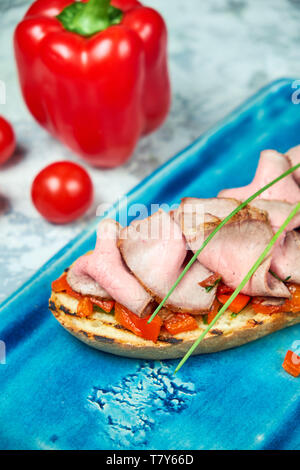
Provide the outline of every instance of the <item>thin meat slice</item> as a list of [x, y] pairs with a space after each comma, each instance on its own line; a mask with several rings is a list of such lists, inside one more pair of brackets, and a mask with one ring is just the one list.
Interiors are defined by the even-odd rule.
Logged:
[[196, 230], [198, 225], [202, 225], [203, 223], [218, 222], [219, 219], [223, 219], [227, 216], [240, 205], [240, 201], [230, 198], [207, 198], [209, 199], [194, 198], [188, 197], [190, 198], [183, 198], [178, 210], [172, 211], [172, 218], [181, 226], [183, 223], [187, 229]]
[[[271, 266], [271, 270], [284, 281], [288, 276], [292, 282], [300, 282], [299, 275], [300, 250], [298, 240], [298, 233], [293, 230], [300, 226], [300, 210], [291, 221], [288, 226], [276, 242], [273, 252]], [[267, 212], [273, 231], [276, 232], [293, 209], [295, 205], [280, 201], [262, 200], [253, 201], [251, 204], [258, 208]]]
[[185, 213], [190, 212], [197, 212], [206, 214], [210, 214], [220, 219], [223, 219], [231, 213], [235, 209], [240, 205], [240, 201], [233, 198], [209, 198], [205, 199], [201, 198], [182, 198], [182, 205], [180, 205], [179, 210], [184, 206]]
[[[266, 212], [267, 212], [270, 222], [274, 232], [278, 230], [288, 216], [295, 206], [297, 204], [293, 204], [282, 201], [272, 200], [258, 199], [251, 202], [251, 206], [255, 207]], [[290, 231], [300, 226], [300, 210], [291, 221], [284, 232]]]
[[[141, 221], [137, 221], [122, 230], [119, 243], [120, 250], [126, 264], [145, 288], [159, 301], [164, 298], [184, 268], [187, 253], [185, 240], [179, 226], [170, 215], [160, 210], [150, 217]], [[213, 274], [198, 262], [195, 262], [186, 274], [169, 298], [165, 306], [169, 309], [178, 312], [188, 312], [192, 314], [198, 314], [209, 311], [215, 297], [215, 287], [209, 292], [198, 284]]]
[[281, 279], [285, 280], [287, 279], [296, 283], [300, 283], [300, 236], [299, 232], [293, 230], [287, 233], [284, 238], [280, 240], [280, 243], [276, 245], [272, 259], [271, 268]]
[[[300, 145], [298, 145], [290, 149], [286, 152], [286, 154], [290, 162], [291, 166], [294, 166], [300, 163]], [[293, 172], [293, 176], [297, 183], [300, 184], [300, 168]]]
[[91, 286], [95, 282], [111, 296], [114, 300], [128, 308], [132, 312], [141, 317], [149, 314], [153, 311], [155, 304], [152, 297], [141, 285], [129, 271], [123, 262], [117, 245], [120, 228], [119, 224], [113, 220], [108, 219], [101, 222], [98, 227], [97, 242], [94, 252], [89, 255], [85, 255], [77, 260], [71, 269], [77, 278], [81, 277], [85, 284], [89, 276], [91, 282]]
[[[274, 235], [265, 213], [249, 206], [240, 211], [222, 227], [198, 256], [199, 262], [212, 271], [220, 274], [225, 284], [234, 290], [238, 286]], [[272, 256], [270, 252], [242, 291], [243, 293], [254, 296], [291, 297], [284, 283], [273, 277], [269, 272]], [[207, 222], [194, 226], [190, 226], [191, 219], [182, 217], [181, 227], [188, 243], [193, 252], [197, 251], [207, 237], [222, 220]], [[180, 208], [184, 213], [184, 207]]]
[[[220, 192], [219, 196], [227, 198], [235, 198], [239, 200], [244, 201], [258, 190], [290, 168], [290, 162], [285, 156], [273, 150], [266, 150], [261, 153], [259, 162], [255, 176], [252, 182], [248, 185], [240, 188], [226, 189]], [[261, 194], [258, 198], [281, 200], [286, 202], [295, 203], [300, 201], [300, 189], [291, 173]]]
[[[92, 278], [87, 274], [83, 274], [81, 267], [83, 263], [82, 261], [80, 262], [76, 262], [69, 270], [67, 274], [67, 281], [73, 290], [83, 295], [88, 295], [98, 297], [107, 300], [111, 300], [112, 298], [108, 292], [104, 289]], [[82, 258], [92, 256], [90, 255], [84, 255]]]

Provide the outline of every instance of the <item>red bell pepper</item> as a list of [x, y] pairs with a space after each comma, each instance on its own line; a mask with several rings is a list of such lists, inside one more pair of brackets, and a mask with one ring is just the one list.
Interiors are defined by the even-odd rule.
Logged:
[[124, 306], [116, 302], [115, 307], [115, 320], [119, 323], [125, 328], [131, 331], [138, 336], [151, 341], [156, 342], [158, 338], [162, 324], [162, 321], [159, 316], [155, 317], [149, 325], [148, 322], [150, 315], [144, 318], [140, 318]]
[[80, 2], [69, 0], [37, 0], [29, 9], [23, 20], [16, 28], [14, 41], [17, 66], [24, 99], [34, 118], [54, 136], [95, 166], [113, 167], [124, 163], [132, 153], [140, 136], [159, 127], [166, 117], [170, 104], [170, 88], [167, 64], [167, 31], [162, 17], [154, 9], [143, 6], [136, 0], [111, 0], [84, 0]]
[[194, 330], [198, 328], [198, 326], [197, 322], [194, 317], [186, 313], [178, 313], [172, 315], [164, 321], [164, 326], [169, 333], [173, 335], [183, 332]]
[[104, 311], [107, 313], [110, 313], [113, 309], [115, 305], [115, 301], [111, 300], [105, 300], [99, 299], [95, 297], [91, 296], [90, 299], [93, 304], [99, 307]]
[[61, 277], [52, 282], [52, 290], [56, 293], [65, 293], [79, 300], [83, 297], [82, 295], [77, 292], [74, 291], [70, 286], [67, 281], [67, 275], [65, 272]]
[[77, 315], [80, 317], [85, 318], [91, 316], [93, 313], [93, 304], [89, 298], [90, 297], [82, 297], [79, 301], [77, 307]]
[[253, 297], [251, 301], [251, 305], [256, 314], [261, 314], [272, 315], [272, 314], [280, 312], [283, 310], [283, 305], [264, 305], [263, 303], [263, 299], [255, 297]]
[[219, 302], [215, 299], [211, 308], [207, 315], [207, 323], [210, 324], [214, 319], [218, 313], [220, 306]]
[[[107, 313], [110, 313], [113, 309], [115, 305], [115, 301], [109, 300], [100, 299], [96, 297], [92, 296], [84, 296], [77, 292], [73, 290], [67, 281], [67, 275], [65, 272], [61, 277], [52, 282], [52, 290], [56, 293], [65, 293], [77, 299], [77, 300], [82, 301], [86, 298], [91, 302], [92, 306], [95, 305], [99, 307]], [[84, 307], [87, 304], [83, 303]]]
[[[250, 296], [248, 296], [244, 294], [238, 294], [236, 298], [232, 301], [228, 308], [231, 312], [236, 313], [240, 313], [241, 310], [248, 304], [250, 300]], [[217, 294], [217, 299], [218, 299], [220, 303], [224, 304], [228, 301], [231, 296], [231, 294]]]
[[290, 350], [288, 350], [285, 357], [282, 367], [291, 375], [297, 378], [300, 374], [300, 357], [294, 352]]

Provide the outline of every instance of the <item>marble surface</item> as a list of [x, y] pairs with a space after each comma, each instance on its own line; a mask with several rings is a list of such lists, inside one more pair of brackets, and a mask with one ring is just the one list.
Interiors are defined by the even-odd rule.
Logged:
[[19, 21], [31, 2], [27, 0], [0, 0], [0, 80], [5, 82], [7, 90], [6, 104], [0, 104], [0, 113], [12, 121], [17, 134], [18, 148], [10, 162], [0, 168], [0, 303], [16, 289], [59, 249], [82, 230], [90, 219], [94, 217], [97, 205], [103, 202], [113, 202], [169, 158], [204, 132], [259, 88], [274, 79], [286, 76], [300, 78], [299, 44], [300, 0], [274, 0], [268, 3], [257, 0], [212, 0], [208, 2], [173, 0], [150, 0], [143, 2], [158, 9], [165, 17], [169, 30], [169, 51], [173, 98], [172, 108], [168, 120], [159, 131], [141, 140], [130, 162], [118, 169], [110, 170], [88, 169], [93, 179], [96, 191], [95, 204], [88, 214], [80, 220], [67, 226], [55, 226], [44, 221], [35, 210], [30, 199], [31, 182], [38, 171], [51, 162], [66, 159], [75, 161], [79, 159], [53, 139], [34, 122], [23, 104], [18, 85], [13, 57], [12, 36], [15, 25]]

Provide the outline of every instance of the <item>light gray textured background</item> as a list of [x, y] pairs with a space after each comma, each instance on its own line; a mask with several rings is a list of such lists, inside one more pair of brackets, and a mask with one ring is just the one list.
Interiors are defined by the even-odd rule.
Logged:
[[299, 42], [300, 38], [300, 0], [148, 0], [143, 2], [160, 10], [167, 22], [169, 30], [169, 51], [173, 96], [173, 103], [169, 118], [159, 131], [141, 140], [137, 149], [130, 162], [119, 169], [105, 171], [89, 168], [96, 190], [95, 206], [86, 217], [68, 226], [54, 226], [43, 220], [36, 212], [30, 201], [30, 185], [36, 173], [50, 162], [67, 158], [78, 162], [77, 158], [64, 148], [35, 123], [24, 106], [18, 87], [13, 55], [12, 38], [14, 27], [32, 2], [28, 0], [0, 0], [0, 79], [7, 84], [7, 104], [0, 106], [0, 113], [11, 120], [15, 128], [18, 140], [18, 151], [9, 163], [0, 168], [0, 302], [17, 288], [60, 248], [83, 229], [88, 220], [95, 215], [95, 207], [102, 202], [111, 202], [126, 192], [143, 178], [210, 127], [259, 88], [274, 79], [286, 76], [300, 78]]

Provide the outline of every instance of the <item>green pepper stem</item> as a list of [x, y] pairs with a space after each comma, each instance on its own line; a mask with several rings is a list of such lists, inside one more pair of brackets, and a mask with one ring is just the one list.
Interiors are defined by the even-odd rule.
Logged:
[[83, 36], [88, 37], [106, 29], [111, 25], [120, 23], [123, 15], [122, 11], [112, 6], [110, 0], [91, 0], [87, 3], [79, 2], [75, 2], [68, 6], [58, 15], [58, 19], [68, 31], [75, 32]]
[[97, 31], [103, 30], [107, 28], [109, 24], [108, 8], [110, 4], [110, 0], [91, 0], [86, 4], [85, 8], [76, 15], [73, 22], [73, 25], [81, 29], [83, 35], [89, 35], [93, 34]]

